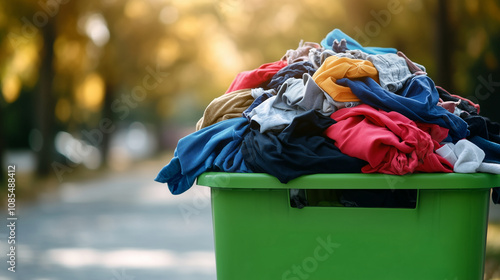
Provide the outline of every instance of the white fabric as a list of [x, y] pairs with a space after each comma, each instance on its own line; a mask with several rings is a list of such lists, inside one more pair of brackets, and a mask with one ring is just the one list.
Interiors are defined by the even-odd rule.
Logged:
[[487, 173], [500, 174], [500, 164], [488, 163], [483, 162], [485, 157], [484, 151], [476, 145], [468, 140], [462, 139], [455, 144], [451, 143], [447, 143], [440, 148], [436, 150], [436, 152], [450, 162], [453, 166], [454, 173], [471, 173], [482, 172]]

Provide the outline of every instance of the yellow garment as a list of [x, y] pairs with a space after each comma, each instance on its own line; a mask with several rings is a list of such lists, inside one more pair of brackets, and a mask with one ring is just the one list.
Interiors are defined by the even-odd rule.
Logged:
[[353, 102], [360, 101], [360, 99], [354, 95], [349, 87], [346, 87], [336, 84], [336, 80], [343, 78], [349, 78], [351, 79], [365, 77], [370, 77], [379, 83], [378, 72], [372, 63], [368, 60], [352, 59], [344, 57], [338, 57], [334, 55], [327, 58], [318, 69], [312, 77], [315, 82], [336, 101], [341, 102]]
[[199, 130], [203, 128], [211, 125], [221, 121], [233, 118], [242, 117], [242, 113], [253, 103], [254, 99], [251, 94], [251, 89], [243, 89], [224, 94], [221, 96], [216, 98], [207, 106], [205, 110], [202, 118], [197, 122], [196, 126], [196, 130]]

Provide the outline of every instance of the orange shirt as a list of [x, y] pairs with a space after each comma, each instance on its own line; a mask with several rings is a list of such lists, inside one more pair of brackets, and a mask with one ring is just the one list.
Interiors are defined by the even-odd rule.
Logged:
[[335, 83], [337, 79], [345, 78], [349, 78], [351, 79], [365, 77], [370, 77], [379, 83], [378, 72], [372, 62], [366, 60], [352, 59], [344, 57], [338, 57], [334, 55], [327, 58], [318, 69], [312, 77], [315, 82], [336, 101], [341, 102], [346, 102], [361, 101], [358, 97], [354, 95], [349, 87], [341, 86]]

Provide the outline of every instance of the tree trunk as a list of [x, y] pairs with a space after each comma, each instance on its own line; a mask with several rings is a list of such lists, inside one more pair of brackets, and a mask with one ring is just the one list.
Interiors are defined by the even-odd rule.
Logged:
[[452, 79], [453, 75], [452, 56], [453, 55], [452, 50], [454, 45], [453, 40], [454, 38], [451, 26], [450, 25], [448, 0], [438, 0], [438, 7], [436, 23], [436, 44], [437, 52], [436, 50], [437, 74], [437, 84], [453, 92], [453, 83]]
[[54, 120], [55, 98], [52, 91], [54, 75], [53, 62], [53, 49], [55, 38], [55, 31], [53, 23], [50, 20], [46, 25], [41, 28], [43, 39], [43, 46], [40, 54], [41, 60], [39, 71], [38, 87], [36, 93], [35, 128], [39, 130], [42, 136], [43, 143], [42, 148], [37, 154], [36, 173], [42, 176], [48, 175], [51, 169], [51, 164], [54, 157]]
[[[115, 119], [112, 112], [111, 107], [112, 103], [114, 100], [114, 92], [115, 86], [108, 79], [104, 82], [106, 83], [105, 88], [105, 93], [103, 105], [102, 116], [103, 119], [110, 120], [112, 123], [110, 127], [112, 127], [116, 129], [117, 125], [115, 123]], [[110, 130], [103, 131], [103, 139], [101, 147], [102, 156], [103, 164], [107, 165], [109, 164], [108, 159], [109, 152], [110, 148], [110, 143], [111, 137], [115, 129]]]

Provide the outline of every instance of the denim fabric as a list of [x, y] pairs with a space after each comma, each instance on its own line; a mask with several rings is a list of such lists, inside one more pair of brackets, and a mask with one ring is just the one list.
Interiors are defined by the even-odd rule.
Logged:
[[246, 118], [241, 117], [222, 121], [193, 133], [179, 140], [173, 159], [165, 166], [160, 171], [154, 181], [162, 183], [167, 183], [169, 189], [172, 194], [180, 194], [191, 188], [195, 181], [197, 176], [206, 171], [243, 172], [251, 172], [245, 165], [240, 149], [241, 142], [245, 134], [248, 133], [249, 124]]

